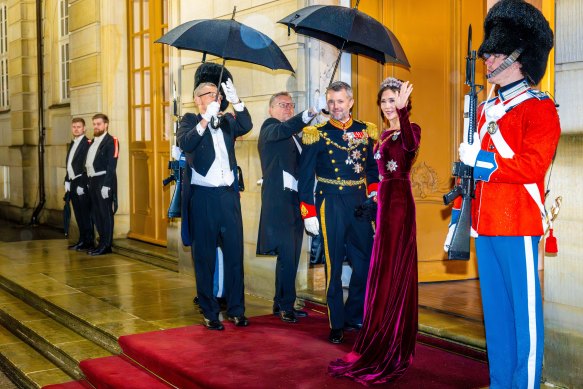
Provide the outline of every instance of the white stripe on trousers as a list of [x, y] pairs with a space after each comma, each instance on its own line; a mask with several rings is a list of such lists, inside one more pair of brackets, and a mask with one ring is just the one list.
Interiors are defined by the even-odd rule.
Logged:
[[526, 263], [527, 298], [528, 318], [529, 325], [530, 347], [527, 366], [528, 378], [527, 388], [534, 388], [534, 383], [536, 366], [537, 336], [536, 300], [535, 277], [534, 271], [537, 271], [534, 266], [533, 240], [531, 236], [524, 236], [525, 255]]

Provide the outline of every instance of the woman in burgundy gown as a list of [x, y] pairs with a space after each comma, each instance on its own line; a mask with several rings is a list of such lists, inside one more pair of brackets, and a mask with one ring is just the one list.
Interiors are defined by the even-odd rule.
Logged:
[[413, 360], [418, 324], [418, 288], [415, 208], [410, 179], [410, 171], [420, 143], [420, 126], [409, 121], [411, 84], [389, 77], [382, 82], [377, 99], [386, 127], [382, 132], [375, 148], [375, 157], [382, 177], [378, 191], [377, 224], [366, 290], [363, 326], [350, 353], [330, 364], [328, 371], [332, 376], [344, 376], [366, 385], [391, 381], [402, 375]]

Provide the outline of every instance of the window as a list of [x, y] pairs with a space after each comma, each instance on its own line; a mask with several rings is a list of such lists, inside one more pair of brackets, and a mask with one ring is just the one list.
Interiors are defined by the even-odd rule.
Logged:
[[59, 0], [59, 49], [60, 79], [60, 100], [65, 101], [69, 100], [70, 96], [69, 72], [70, 70], [69, 43], [69, 29], [68, 20], [69, 16], [68, 9], [69, 7], [68, 0]]
[[6, 201], [10, 200], [10, 187], [9, 166], [0, 166], [0, 186], [1, 184], [0, 193], [0, 201]]
[[0, 110], [7, 109], [9, 108], [9, 100], [8, 77], [8, 53], [7, 30], [7, 7], [5, 2], [0, 2]]

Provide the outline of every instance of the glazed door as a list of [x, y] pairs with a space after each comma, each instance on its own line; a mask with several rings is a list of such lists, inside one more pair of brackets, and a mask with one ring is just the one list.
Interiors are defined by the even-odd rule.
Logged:
[[130, 228], [129, 237], [165, 246], [168, 220], [166, 215], [173, 188], [162, 186], [162, 180], [168, 175], [169, 145], [171, 126], [169, 107], [168, 68], [168, 46], [153, 43], [168, 30], [168, 0], [128, 0], [129, 72], [130, 142], [129, 146], [130, 162]]

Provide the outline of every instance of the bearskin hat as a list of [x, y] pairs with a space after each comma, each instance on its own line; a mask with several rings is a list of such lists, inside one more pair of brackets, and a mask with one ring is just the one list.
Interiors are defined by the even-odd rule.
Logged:
[[[220, 110], [223, 111], [228, 107], [229, 103], [226, 99], [224, 92], [218, 83], [221, 72], [222, 66], [218, 64], [210, 62], [203, 62], [197, 69], [195, 73], [194, 80], [194, 88], [198, 87], [201, 83], [208, 82], [215, 84], [218, 88], [223, 98], [221, 103]], [[226, 82], [226, 80], [230, 78], [233, 79], [231, 74], [225, 66], [222, 76], [221, 82]]]
[[489, 10], [484, 23], [484, 40], [478, 51], [479, 56], [486, 54], [500, 54], [509, 55], [518, 48], [524, 49], [517, 60], [521, 65], [522, 72], [532, 85], [538, 84], [543, 77], [547, 64], [549, 52], [553, 46], [553, 33], [548, 22], [537, 8], [523, 0], [500, 0]]

